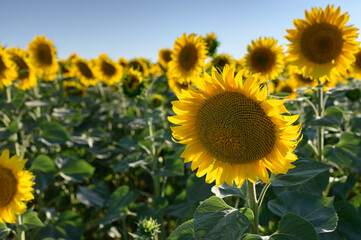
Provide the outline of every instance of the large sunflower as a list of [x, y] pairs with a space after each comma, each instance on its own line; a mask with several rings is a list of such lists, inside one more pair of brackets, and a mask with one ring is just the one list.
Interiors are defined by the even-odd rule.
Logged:
[[17, 72], [17, 75], [15, 79], [15, 83], [14, 86], [22, 90], [26, 90], [31, 88], [37, 85], [37, 79], [34, 71], [32, 66], [30, 65], [29, 60], [27, 56], [27, 52], [26, 51], [19, 48], [15, 48], [11, 47], [11, 48], [7, 50], [10, 56], [11, 61], [15, 63]]
[[10, 56], [4, 48], [0, 45], [0, 89], [9, 85], [11, 85], [12, 81], [16, 78], [17, 74], [16, 69], [14, 62], [10, 61]]
[[33, 66], [39, 77], [48, 80], [53, 80], [53, 78], [56, 74], [59, 68], [58, 63], [56, 59], [56, 50], [51, 40], [47, 40], [45, 36], [36, 36], [33, 41], [28, 44], [28, 51], [29, 55], [30, 63]]
[[261, 81], [274, 80], [282, 73], [284, 65], [284, 54], [281, 45], [277, 46], [277, 41], [271, 37], [265, 38], [260, 37], [260, 38], [252, 42], [248, 47], [248, 52], [245, 57], [244, 63], [244, 67], [248, 68], [251, 72], [256, 73], [261, 73], [260, 79]]
[[32, 193], [34, 183], [32, 180], [34, 176], [31, 172], [23, 169], [27, 160], [20, 160], [20, 156], [15, 156], [9, 157], [9, 150], [5, 149], [2, 153], [0, 157], [0, 222], [15, 223], [16, 219], [15, 215], [24, 213], [27, 208], [23, 201], [29, 201], [35, 198]]
[[232, 186], [234, 182], [240, 188], [246, 178], [255, 183], [258, 178], [267, 183], [270, 182], [267, 169], [276, 174], [281, 173], [287, 173], [288, 169], [293, 168], [292, 162], [298, 158], [293, 152], [299, 140], [301, 129], [300, 125], [291, 126], [297, 119], [299, 115], [289, 115], [281, 100], [273, 99], [267, 99], [267, 87], [260, 88], [259, 74], [252, 75], [243, 83], [241, 71], [234, 78], [234, 69], [227, 66], [223, 70], [223, 76], [216, 69], [212, 69], [212, 77], [205, 72], [204, 77], [196, 80], [196, 88], [191, 87], [187, 90], [183, 90], [178, 96], [179, 100], [172, 102], [174, 112], [178, 115], [169, 117], [169, 121], [180, 126], [171, 127], [175, 140], [182, 144], [188, 144], [181, 156], [186, 163], [190, 161], [192, 170], [198, 169], [197, 174], [198, 178], [206, 175], [206, 182], [210, 183], [216, 180], [216, 187], [224, 182]]
[[293, 21], [296, 29], [287, 30], [288, 34], [286, 38], [291, 42], [288, 46], [288, 59], [291, 64], [297, 66], [301, 70], [304, 77], [324, 81], [322, 80], [328, 79], [335, 82], [340, 75], [345, 75], [347, 70], [354, 60], [354, 54], [357, 52], [358, 46], [356, 39], [358, 35], [357, 28], [350, 26], [345, 26], [349, 18], [347, 13], [342, 14], [339, 6], [335, 11], [333, 6], [328, 5], [325, 10], [318, 8], [312, 8], [312, 12], [305, 11], [305, 20], [298, 19]]
[[174, 49], [171, 56], [172, 58], [168, 65], [170, 74], [177, 78], [184, 79], [193, 78], [200, 74], [204, 65], [204, 61], [207, 57], [206, 44], [201, 36], [196, 37], [195, 33], [188, 36], [184, 33], [181, 37], [176, 40], [174, 45]]
[[98, 82], [98, 78], [95, 76], [93, 68], [93, 64], [92, 64], [83, 58], [75, 57], [72, 60], [72, 66], [71, 71], [72, 69], [72, 75], [77, 76], [80, 78], [80, 82], [86, 87], [90, 86], [94, 86]]
[[110, 86], [120, 81], [123, 75], [123, 71], [121, 66], [110, 59], [109, 60], [108, 56], [104, 53], [100, 55], [99, 56], [95, 63], [95, 73], [98, 77], [98, 78], [104, 82], [109, 86]]

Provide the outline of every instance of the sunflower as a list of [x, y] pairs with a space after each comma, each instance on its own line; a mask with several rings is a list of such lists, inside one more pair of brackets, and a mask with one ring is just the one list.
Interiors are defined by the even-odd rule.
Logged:
[[231, 186], [235, 183], [240, 188], [246, 178], [255, 183], [259, 177], [265, 184], [270, 182], [267, 169], [276, 174], [281, 173], [287, 173], [288, 169], [295, 168], [291, 163], [298, 158], [293, 152], [300, 139], [301, 125], [291, 125], [298, 119], [298, 115], [289, 115], [281, 100], [275, 99], [267, 99], [267, 87], [260, 88], [259, 74], [252, 75], [243, 83], [241, 70], [234, 78], [234, 68], [227, 66], [223, 70], [223, 76], [214, 67], [211, 76], [206, 73], [195, 81], [196, 88], [191, 87], [177, 95], [180, 100], [172, 102], [174, 111], [177, 115], [168, 117], [170, 122], [179, 125], [171, 128], [173, 137], [178, 142], [187, 145], [181, 156], [186, 163], [191, 162], [191, 169], [194, 170], [198, 168], [197, 173], [198, 178], [206, 175], [206, 183], [216, 182], [216, 187], [225, 182]]
[[99, 55], [98, 59], [96, 59], [95, 64], [95, 68], [94, 68], [96, 76], [101, 80], [107, 84], [109, 86], [110, 86], [120, 81], [123, 75], [123, 72], [122, 67], [110, 59], [108, 57], [104, 52], [103, 54]]
[[154, 94], [151, 98], [150, 97], [149, 104], [154, 108], [158, 107], [162, 105], [164, 100], [163, 101], [163, 96], [160, 94]]
[[355, 60], [352, 66], [351, 71], [351, 76], [359, 80], [361, 80], [361, 49], [360, 47], [358, 51], [355, 55]]
[[265, 38], [260, 37], [260, 38], [252, 42], [248, 47], [248, 52], [245, 57], [244, 62], [244, 67], [248, 68], [251, 72], [256, 73], [261, 73], [260, 80], [264, 82], [268, 80], [274, 80], [282, 73], [284, 65], [284, 54], [281, 45], [277, 46], [277, 41], [271, 37]]
[[10, 56], [4, 48], [0, 45], [0, 89], [2, 89], [4, 87], [11, 85], [12, 81], [16, 78], [17, 74], [16, 69], [16, 64], [15, 66], [14, 62], [10, 61]]
[[95, 76], [93, 68], [93, 63], [92, 65], [90, 61], [85, 60], [84, 58], [74, 57], [72, 60], [72, 75], [80, 78], [80, 82], [86, 87], [90, 86], [94, 86], [98, 82], [98, 78]]
[[148, 77], [149, 75], [149, 69], [148, 62], [146, 61], [142, 58], [136, 58], [128, 62], [128, 68], [134, 68], [132, 69], [136, 70], [141, 73], [144, 77]]
[[304, 77], [323, 81], [328, 78], [331, 81], [337, 81], [337, 77], [346, 73], [346, 71], [355, 59], [354, 55], [357, 51], [358, 47], [356, 40], [358, 35], [357, 28], [350, 26], [345, 26], [349, 18], [347, 13], [342, 14], [339, 6], [335, 11], [333, 6], [328, 5], [325, 10], [318, 8], [312, 8], [311, 13], [305, 10], [305, 20], [298, 19], [293, 21], [296, 29], [287, 30], [288, 34], [286, 38], [292, 43], [288, 44], [287, 57], [291, 64], [297, 66], [301, 70]]
[[228, 54], [219, 54], [214, 56], [211, 62], [211, 65], [219, 69], [223, 69], [225, 65], [228, 65], [235, 66], [235, 60]]
[[213, 32], [211, 33], [206, 34], [206, 36], [204, 40], [205, 41], [208, 52], [207, 55], [210, 56], [214, 56], [212, 55], [216, 54], [216, 50], [219, 44], [219, 42], [217, 40], [216, 36]]
[[123, 67], [123, 71], [124, 70], [128, 69], [128, 64], [129, 64], [128, 60], [124, 59], [126, 58], [120, 57], [118, 60], [118, 64]]
[[205, 42], [201, 36], [196, 37], [195, 33], [188, 36], [184, 33], [181, 37], [176, 40], [174, 45], [174, 49], [171, 56], [172, 58], [168, 65], [170, 74], [177, 78], [186, 80], [194, 77], [201, 73], [204, 65], [204, 61], [207, 57], [207, 52]]
[[87, 91], [85, 87], [81, 84], [75, 81], [63, 81], [63, 89], [64, 93], [62, 94], [66, 97], [71, 96], [79, 96], [84, 97], [87, 95]]
[[189, 87], [193, 85], [193, 84], [190, 78], [186, 81], [185, 79], [180, 79], [169, 74], [167, 74], [168, 84], [169, 87], [176, 95], [181, 92], [182, 88], [183, 90], [187, 90], [188, 88]]
[[10, 150], [6, 149], [1, 153], [0, 160], [0, 222], [15, 223], [16, 219], [15, 215], [24, 213], [27, 208], [23, 201], [29, 201], [35, 198], [32, 193], [33, 189], [32, 186], [35, 184], [32, 180], [34, 177], [32, 173], [28, 171], [23, 169], [27, 160], [20, 160], [20, 156], [15, 156], [9, 157], [9, 151]]
[[158, 53], [158, 62], [163, 69], [167, 69], [168, 63], [173, 59], [171, 58], [172, 50], [167, 48], [166, 48], [162, 49], [160, 49]]
[[132, 68], [125, 74], [125, 76], [122, 83], [121, 84], [123, 85], [124, 93], [130, 97], [133, 97], [139, 95], [141, 91], [144, 86], [143, 77], [141, 72]]
[[48, 80], [53, 80], [54, 76], [56, 76], [57, 70], [58, 72], [59, 67], [58, 63], [56, 59], [56, 51], [51, 40], [47, 40], [45, 36], [36, 36], [33, 41], [28, 44], [28, 51], [29, 55], [30, 63], [34, 68], [38, 76], [43, 79]]
[[37, 79], [34, 71], [32, 66], [30, 65], [29, 60], [27, 56], [27, 52], [26, 51], [19, 48], [15, 48], [11, 47], [11, 48], [7, 50], [10, 56], [11, 61], [15, 63], [16, 67], [17, 74], [15, 79], [16, 83], [15, 82], [14, 86], [22, 90], [32, 89], [31, 88], [37, 85]]
[[277, 85], [276, 90], [277, 93], [287, 93], [290, 95], [286, 97], [283, 99], [295, 99], [297, 96], [297, 92], [295, 91], [297, 88], [297, 84], [296, 82], [289, 79], [285, 80], [280, 80]]

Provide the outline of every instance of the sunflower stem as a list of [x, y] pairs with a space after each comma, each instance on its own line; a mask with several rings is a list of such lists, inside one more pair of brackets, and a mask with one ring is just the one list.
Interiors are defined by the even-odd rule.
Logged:
[[264, 197], [270, 185], [270, 183], [267, 183], [263, 188], [261, 193], [257, 201], [257, 207], [259, 208], [262, 204]]
[[258, 234], [258, 227], [259, 219], [258, 212], [257, 199], [256, 195], [255, 184], [250, 181], [247, 179], [247, 185], [248, 203], [249, 207], [253, 212], [254, 216], [253, 221], [250, 226], [250, 230], [251, 234]]
[[[318, 80], [317, 93], [317, 108], [318, 112], [317, 116], [318, 118], [322, 118], [323, 116], [325, 103], [323, 99], [323, 85], [320, 80]], [[318, 126], [317, 133], [318, 131], [318, 160], [321, 162], [325, 161], [324, 160], [323, 154], [324, 142], [324, 130], [323, 126]]]
[[12, 101], [11, 90], [11, 86], [7, 86], [6, 89], [7, 103], [10, 103]]
[[[41, 97], [39, 92], [38, 85], [37, 85], [33, 87], [34, 96], [36, 100], [40, 99]], [[35, 114], [37, 118], [40, 118], [41, 116], [41, 108], [42, 107], [38, 106], [37, 105]]]
[[25, 232], [23, 228], [23, 224], [22, 215], [18, 214], [20, 215], [17, 215], [17, 240], [25, 240]]

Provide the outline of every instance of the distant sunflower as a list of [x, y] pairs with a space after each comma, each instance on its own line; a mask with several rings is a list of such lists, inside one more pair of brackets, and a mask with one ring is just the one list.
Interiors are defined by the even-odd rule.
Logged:
[[172, 58], [168, 65], [170, 74], [177, 78], [186, 80], [194, 77], [201, 73], [204, 65], [204, 61], [207, 57], [207, 52], [205, 42], [201, 36], [196, 37], [195, 33], [188, 36], [184, 33], [181, 37], [176, 40], [174, 45], [174, 49], [171, 56]]
[[193, 84], [191, 80], [191, 79], [186, 80], [184, 79], [180, 79], [173, 76], [169, 74], [167, 74], [168, 84], [169, 87], [176, 95], [181, 92], [182, 89], [186, 90]]
[[355, 60], [352, 66], [351, 72], [351, 76], [359, 80], [361, 80], [361, 48], [359, 48], [359, 50], [355, 55]]
[[104, 53], [100, 55], [96, 61], [94, 71], [95, 69], [95, 73], [99, 79], [106, 83], [109, 87], [110, 86], [120, 81], [123, 75], [123, 72], [122, 67], [110, 59], [109, 60], [108, 56]]
[[1, 153], [0, 160], [0, 222], [12, 223], [16, 223], [16, 216], [25, 212], [27, 208], [26, 204], [22, 201], [29, 201], [35, 198], [32, 193], [34, 183], [32, 180], [34, 177], [32, 173], [28, 171], [23, 169], [27, 160], [20, 160], [20, 156], [13, 156], [10, 158], [8, 149], [6, 149]]
[[163, 98], [161, 94], [155, 94], [150, 98], [149, 102], [151, 106], [155, 108], [161, 106], [163, 103]]
[[7, 50], [10, 56], [11, 61], [15, 63], [17, 72], [17, 75], [15, 79], [15, 83], [14, 86], [22, 90], [32, 89], [31, 88], [37, 85], [37, 79], [34, 71], [32, 66], [30, 65], [29, 60], [27, 56], [27, 52], [26, 51], [19, 48], [15, 48], [11, 47], [11, 48]]
[[[34, 68], [38, 76], [47, 80], [53, 80], [54, 74], [56, 74], [59, 68], [58, 63], [56, 59], [56, 50], [51, 40], [47, 40], [45, 36], [36, 36], [33, 41], [28, 44], [28, 51], [29, 55], [30, 63]], [[51, 75], [50, 77], [47, 75]]]
[[77, 96], [84, 97], [87, 95], [87, 91], [85, 87], [81, 84], [75, 81], [63, 81], [63, 89], [64, 93], [62, 94], [66, 97], [71, 96]]
[[127, 96], [132, 97], [139, 95], [141, 91], [144, 86], [143, 77], [141, 72], [132, 68], [128, 70], [128, 71], [125, 75], [122, 83], [121, 83], [123, 86], [124, 92]]
[[128, 69], [129, 61], [122, 57], [121, 56], [118, 60], [118, 64], [123, 67], [123, 71], [124, 70]]
[[284, 54], [281, 45], [277, 46], [277, 41], [271, 37], [265, 38], [260, 37], [260, 38], [252, 42], [248, 47], [248, 52], [245, 57], [244, 63], [244, 67], [248, 68], [251, 72], [256, 73], [261, 73], [260, 80], [264, 82], [268, 80], [274, 80], [282, 73], [284, 65]]
[[94, 86], [98, 82], [98, 78], [95, 76], [93, 68], [93, 64], [90, 64], [90, 61], [88, 61], [83, 58], [82, 58], [77, 57], [72, 60], [72, 69], [73, 75], [79, 77], [82, 84], [87, 87], [90, 86]]
[[297, 92], [295, 91], [297, 88], [297, 83], [289, 79], [285, 80], [280, 80], [277, 85], [276, 92], [279, 93], [287, 93], [290, 95], [286, 97], [283, 99], [295, 99], [297, 96]]
[[214, 56], [212, 55], [216, 54], [217, 46], [218, 48], [219, 43], [216, 37], [215, 33], [211, 32], [213, 33], [210, 33], [206, 34], [205, 41], [208, 52], [207, 53], [208, 56]]
[[158, 62], [162, 68], [167, 69], [168, 63], [172, 60], [171, 56], [172, 52], [172, 50], [167, 48], [162, 48], [164, 49], [160, 49], [158, 53]]
[[303, 76], [307, 78], [323, 80], [327, 78], [332, 81], [337, 81], [337, 76], [346, 74], [346, 71], [355, 59], [354, 55], [357, 51], [358, 47], [356, 40], [358, 35], [357, 28], [345, 25], [349, 19], [348, 13], [341, 14], [340, 6], [335, 11], [333, 6], [328, 5], [325, 10], [318, 8], [312, 8], [311, 13], [305, 10], [305, 20], [298, 19], [293, 21], [296, 29], [287, 30], [288, 34], [287, 39], [291, 42], [288, 46], [288, 59], [292, 65], [298, 66], [302, 72]]
[[129, 61], [128, 66], [128, 68], [134, 68], [132, 69], [136, 70], [141, 73], [144, 77], [148, 77], [149, 75], [149, 65], [148, 67], [146, 60], [145, 62], [143, 58], [136, 58]]
[[16, 78], [17, 74], [16, 69], [16, 65], [10, 60], [10, 56], [4, 48], [0, 45], [0, 89], [2, 89], [4, 87], [11, 85], [13, 80]]
[[228, 54], [219, 54], [214, 56], [211, 62], [212, 66], [219, 69], [223, 69], [225, 65], [228, 65], [235, 66], [235, 60]]
[[199, 78], [195, 81], [196, 88], [191, 87], [177, 95], [180, 100], [172, 102], [174, 111], [177, 115], [168, 118], [170, 122], [179, 125], [171, 128], [174, 140], [187, 145], [181, 156], [186, 163], [191, 162], [191, 170], [197, 170], [197, 177], [206, 176], [205, 180], [208, 184], [216, 180], [216, 187], [225, 182], [231, 186], [235, 183], [240, 188], [246, 178], [255, 183], [259, 177], [265, 184], [270, 182], [267, 169], [276, 174], [281, 173], [285, 174], [290, 169], [295, 167], [290, 163], [298, 158], [293, 152], [299, 141], [301, 125], [291, 125], [298, 119], [298, 115], [286, 115], [287, 111], [283, 105], [284, 101], [275, 99], [267, 99], [267, 87], [260, 88], [259, 74], [252, 75], [243, 83], [241, 71], [234, 78], [234, 69], [227, 66], [223, 71], [223, 76], [214, 68], [211, 76], [205, 73], [203, 78]]

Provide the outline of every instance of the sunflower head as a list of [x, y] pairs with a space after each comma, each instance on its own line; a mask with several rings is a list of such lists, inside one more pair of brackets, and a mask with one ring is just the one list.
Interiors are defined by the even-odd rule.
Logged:
[[267, 98], [267, 90], [265, 86], [261, 88], [258, 74], [252, 75], [243, 82], [243, 70], [234, 77], [234, 68], [226, 66], [221, 74], [214, 68], [211, 76], [206, 73], [195, 81], [196, 88], [191, 87], [187, 90], [183, 90], [177, 95], [179, 100], [172, 102], [174, 111], [177, 115], [169, 117], [169, 121], [179, 126], [172, 127], [173, 137], [177, 142], [187, 145], [181, 156], [185, 162], [192, 162], [191, 166], [192, 170], [197, 170], [197, 177], [206, 176], [206, 182], [210, 183], [216, 181], [217, 187], [225, 181], [229, 186], [235, 184], [240, 188], [245, 179], [255, 182], [258, 178], [267, 183], [270, 182], [267, 169], [276, 174], [281, 173], [286, 173], [289, 169], [295, 167], [290, 163], [297, 159], [293, 151], [297, 145], [301, 130], [300, 125], [292, 125], [297, 119], [298, 115], [290, 115], [285, 107], [282, 100]]
[[211, 62], [212, 66], [219, 69], [223, 69], [225, 65], [235, 65], [235, 60], [228, 54], [220, 54], [218, 55], [214, 55], [212, 60]]
[[66, 97], [71, 96], [77, 96], [84, 97], [87, 95], [87, 91], [85, 87], [79, 83], [75, 81], [63, 81], [63, 89], [64, 93], [62, 94]]
[[355, 60], [353, 64], [352, 65], [350, 75], [356, 79], [359, 80], [361, 80], [361, 48], [359, 48], [358, 52], [353, 56], [355, 56]]
[[206, 45], [203, 39], [203, 37], [199, 36], [198, 37], [194, 34], [190, 34], [188, 37], [185, 33], [175, 41], [174, 47], [173, 51], [171, 55], [172, 60], [168, 64], [170, 74], [177, 78], [186, 80], [194, 77], [201, 73], [204, 65], [204, 61], [207, 57]]
[[39, 77], [48, 79], [51, 77], [47, 77], [48, 74], [52, 75], [57, 72], [59, 67], [58, 63], [56, 59], [56, 51], [51, 40], [47, 40], [45, 36], [36, 36], [33, 41], [28, 44], [28, 51], [29, 55], [30, 63], [33, 66]]
[[338, 76], [344, 75], [347, 70], [354, 60], [354, 54], [357, 52], [358, 46], [355, 40], [358, 36], [357, 29], [351, 26], [345, 26], [350, 16], [346, 13], [342, 14], [339, 6], [336, 10], [333, 6], [328, 5], [324, 11], [322, 8], [312, 8], [311, 12], [305, 10], [305, 20], [298, 19], [294, 20], [294, 25], [296, 29], [287, 30], [288, 34], [286, 37], [290, 42], [288, 45], [287, 56], [288, 60], [291, 64], [296, 66], [301, 70], [304, 77], [323, 81], [327, 79], [330, 81], [336, 81]]
[[262, 81], [273, 80], [275, 79], [282, 73], [284, 65], [284, 54], [281, 45], [277, 46], [277, 41], [270, 37], [266, 38], [260, 38], [252, 42], [248, 47], [248, 52], [245, 57], [244, 62], [244, 67], [248, 68], [251, 72], [256, 73], [262, 73], [260, 78]]
[[289, 79], [285, 80], [280, 80], [278, 83], [275, 91], [278, 93], [285, 93], [289, 94], [288, 96], [283, 99], [295, 99], [297, 96], [297, 92], [295, 91], [297, 88], [297, 84], [296, 82]]
[[150, 105], [154, 108], [156, 108], [162, 105], [164, 100], [163, 99], [162, 95], [160, 94], [154, 94], [150, 99], [149, 101]]
[[132, 97], [139, 95], [144, 86], [143, 77], [142, 73], [139, 71], [132, 68], [130, 68], [125, 74], [122, 84], [123, 86], [124, 92], [127, 96]]
[[148, 77], [149, 75], [149, 67], [146, 61], [145, 62], [143, 58], [136, 58], [132, 60], [128, 63], [128, 68], [134, 68], [132, 69], [136, 70], [141, 73], [144, 77]]
[[17, 75], [16, 67], [15, 63], [10, 60], [10, 56], [6, 50], [0, 45], [0, 89], [2, 89], [4, 87], [11, 85], [13, 80], [15, 80]]
[[32, 173], [23, 169], [27, 160], [21, 160], [19, 156], [9, 156], [9, 151], [10, 150], [6, 149], [1, 153], [0, 160], [0, 222], [15, 223], [16, 219], [15, 215], [24, 213], [27, 208], [24, 201], [29, 201], [35, 198], [32, 193], [33, 189], [32, 186], [35, 184], [32, 179], [34, 178]]
[[118, 63], [121, 67], [122, 65], [123, 70], [129, 69], [128, 68], [128, 64], [129, 64], [128, 60], [122, 57], [121, 56], [118, 60]]
[[28, 55], [26, 51], [19, 48], [15, 48], [11, 47], [11, 48], [7, 50], [10, 56], [10, 60], [14, 63], [15, 63], [17, 74], [14, 86], [22, 90], [26, 90], [31, 88], [37, 85], [37, 80], [33, 67], [30, 65]]
[[74, 57], [72, 60], [72, 65], [71, 69], [72, 73], [73, 76], [77, 76], [82, 84], [87, 87], [89, 86], [93, 86], [98, 82], [98, 78], [96, 76], [94, 72], [94, 64], [90, 61], [85, 60], [84, 58]]
[[218, 48], [219, 43], [216, 37], [215, 33], [211, 32], [213, 33], [210, 33], [206, 34], [206, 36], [204, 40], [205, 41], [208, 52], [207, 54], [208, 56], [212, 56], [216, 54], [217, 46]]
[[167, 69], [167, 67], [168, 63], [172, 60], [171, 59], [172, 50], [167, 48], [163, 48], [165, 49], [160, 49], [158, 53], [158, 62], [162, 68]]
[[105, 53], [103, 53], [96, 59], [95, 64], [94, 72], [97, 77], [104, 82], [109, 86], [110, 86], [120, 81], [123, 75], [123, 72], [122, 67], [110, 59], [108, 57]]
[[186, 90], [193, 84], [191, 80], [189, 78], [187, 81], [183, 79], [180, 79], [172, 75], [168, 74], [167, 73], [168, 85], [169, 87], [176, 95], [181, 92], [182, 89]]

